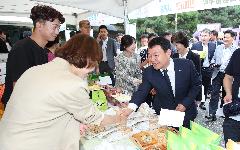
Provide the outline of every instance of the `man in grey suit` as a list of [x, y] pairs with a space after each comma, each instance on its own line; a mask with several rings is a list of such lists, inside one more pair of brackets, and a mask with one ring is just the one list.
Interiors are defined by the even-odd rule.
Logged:
[[115, 40], [111, 39], [113, 38], [108, 37], [108, 30], [106, 26], [105, 25], [101, 25], [99, 28], [99, 32], [98, 39], [100, 46], [102, 49], [103, 56], [102, 60], [99, 65], [99, 71], [101, 74], [104, 73], [108, 73], [110, 76], [112, 80], [112, 85], [116, 84], [115, 83], [114, 74], [113, 76], [113, 71], [115, 68], [115, 66], [114, 57], [117, 56], [117, 46]]
[[211, 84], [211, 79], [213, 70], [210, 66], [210, 62], [214, 54], [216, 47], [215, 43], [209, 42], [210, 38], [210, 30], [208, 29], [204, 29], [201, 33], [201, 41], [196, 43], [192, 45], [191, 50], [195, 50], [205, 52], [206, 56], [207, 57], [201, 58], [201, 66], [202, 66], [201, 70], [202, 80], [202, 84], [204, 88], [204, 91], [205, 99], [202, 99], [202, 101], [199, 106], [201, 109], [206, 110], [205, 104], [206, 98], [207, 100], [207, 95], [210, 90]]

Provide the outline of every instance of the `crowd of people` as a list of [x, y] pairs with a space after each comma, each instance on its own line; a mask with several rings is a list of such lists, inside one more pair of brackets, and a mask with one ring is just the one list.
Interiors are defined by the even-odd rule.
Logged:
[[[104, 126], [120, 123], [126, 120], [129, 115], [145, 102], [159, 114], [162, 109], [167, 109], [185, 112], [183, 126], [190, 129], [190, 121], [194, 121], [197, 115], [197, 107], [206, 110], [205, 103], [210, 96], [209, 113], [205, 118], [210, 121], [216, 121], [216, 114], [220, 98], [225, 116], [223, 127], [225, 142], [229, 139], [240, 142], [240, 125], [239, 121], [240, 107], [240, 70], [238, 66], [240, 58], [240, 49], [234, 44], [235, 33], [231, 30], [225, 31], [223, 41], [217, 40], [217, 32], [206, 29], [202, 31], [198, 41], [190, 43], [186, 34], [180, 31], [173, 34], [168, 32], [158, 35], [154, 33], [144, 34], [140, 37], [141, 45], [140, 49], [136, 49], [136, 39], [129, 35], [118, 34], [116, 40], [109, 37], [108, 27], [104, 25], [99, 26], [97, 39], [90, 36], [91, 25], [88, 20], [79, 21], [79, 33], [72, 33], [71, 37], [64, 45], [60, 46], [58, 37], [60, 25], [66, 21], [61, 13], [52, 7], [44, 5], [37, 5], [32, 8], [30, 17], [34, 27], [31, 35], [15, 43], [10, 52], [5, 45], [6, 38], [4, 32], [0, 31], [0, 37], [1, 51], [9, 52], [7, 66], [5, 89], [2, 99], [5, 109], [4, 115], [0, 122], [0, 147], [5, 150], [50, 149], [62, 150], [79, 149], [80, 129], [81, 124], [94, 124]], [[108, 74], [112, 80], [112, 85], [119, 89], [133, 96], [125, 108], [121, 109], [113, 116], [105, 115], [94, 106], [89, 96], [87, 77], [91, 72]]]
[[[199, 108], [205, 110], [207, 109], [208, 115], [205, 115], [206, 121], [213, 122], [217, 120], [216, 112], [219, 107], [225, 109], [224, 105], [228, 108], [228, 100], [232, 101], [233, 99], [234, 105], [230, 108], [235, 111], [235, 115], [239, 115], [239, 106], [238, 108], [239, 100], [239, 86], [240, 86], [238, 77], [239, 73], [236, 64], [233, 68], [235, 75], [233, 78], [233, 72], [231, 72], [231, 76], [229, 78], [229, 72], [228, 68], [231, 64], [231, 61], [238, 62], [236, 59], [237, 52], [240, 50], [235, 42], [235, 33], [231, 30], [227, 30], [224, 32], [224, 36], [223, 40], [217, 40], [218, 32], [214, 30], [205, 29], [201, 31], [200, 40], [194, 42], [190, 44], [188, 39], [184, 32], [178, 32], [172, 35], [172, 38], [170, 37], [171, 33], [164, 33], [161, 37], [171, 41], [168, 49], [171, 50], [170, 60], [178, 58], [191, 60], [193, 63], [201, 81], [200, 87], [198, 88], [199, 92], [193, 98]], [[239, 121], [239, 117], [229, 117], [229, 111], [224, 111], [225, 119], [223, 125], [223, 130], [225, 142], [227, 142], [227, 139], [232, 139], [236, 141], [239, 141], [240, 136], [237, 136], [240, 134], [239, 129], [240, 125]], [[144, 53], [151, 54], [151, 40], [148, 44], [148, 48], [140, 48], [138, 53]], [[171, 85], [172, 89], [178, 91], [177, 86], [173, 83], [174, 81], [176, 85], [179, 81], [175, 79], [170, 77]], [[151, 63], [154, 68], [154, 60], [151, 60], [151, 56], [147, 56], [148, 62], [152, 62]], [[139, 93], [133, 96], [133, 103], [135, 103], [135, 99], [141, 99], [136, 95], [140, 95]], [[132, 111], [136, 109], [136, 106], [132, 107], [130, 104], [132, 110], [126, 110], [127, 114]], [[205, 104], [208, 97], [210, 100], [208, 109]], [[153, 95], [155, 101], [159, 95], [155, 93], [157, 95]], [[179, 80], [183, 80], [183, 78], [187, 75], [183, 75]], [[186, 79], [182, 86], [188, 83]], [[154, 83], [150, 85], [154, 88]], [[138, 89], [142, 88], [143, 83]], [[156, 91], [160, 93], [160, 90], [156, 90]], [[227, 91], [229, 95], [225, 95]], [[220, 98], [221, 99], [220, 106], [219, 103]], [[167, 106], [162, 106], [163, 109]], [[144, 59], [146, 57], [140, 57]], [[188, 87], [183, 87], [186, 89]], [[193, 115], [195, 113], [190, 113]], [[177, 77], [177, 74], [174, 75]], [[174, 106], [173, 104], [170, 105]], [[176, 68], [175, 71], [176, 74]], [[185, 118], [186, 121], [186, 115]]]

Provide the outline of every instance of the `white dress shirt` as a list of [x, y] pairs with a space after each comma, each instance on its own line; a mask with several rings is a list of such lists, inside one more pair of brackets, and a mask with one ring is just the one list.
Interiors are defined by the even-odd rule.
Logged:
[[186, 54], [182, 55], [179, 53], [179, 58], [187, 59], [186, 58], [188, 54], [189, 50], [190, 49], [188, 49]]
[[103, 56], [102, 61], [107, 61], [107, 50], [106, 52], [107, 48], [108, 37], [104, 40], [102, 40], [103, 44], [102, 45], [102, 50]]
[[202, 44], [203, 48], [203, 52], [204, 50], [206, 52], [206, 56], [203, 63], [203, 67], [209, 67], [210, 66], [208, 56], [208, 44], [206, 45]]
[[[170, 63], [168, 67], [167, 68], [168, 72], [167, 72], [171, 83], [172, 89], [172, 90], [175, 97], [175, 75], [174, 64], [173, 59], [170, 58]], [[129, 103], [128, 105], [128, 109], [129, 108], [135, 111], [138, 107], [137, 105], [133, 103]], [[163, 72], [163, 69], [160, 69], [160, 70], [164, 76]]]

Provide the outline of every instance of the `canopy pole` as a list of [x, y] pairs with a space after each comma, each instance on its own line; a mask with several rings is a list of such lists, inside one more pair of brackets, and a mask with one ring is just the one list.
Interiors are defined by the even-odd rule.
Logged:
[[77, 32], [79, 30], [78, 19], [78, 14], [76, 13], [71, 14], [74, 16], [75, 21], [75, 25]]
[[178, 13], [176, 11], [175, 16], [175, 32], [177, 32], [178, 24]]
[[127, 32], [128, 18], [128, 11], [127, 0], [123, 0], [124, 12], [124, 26], [125, 34], [129, 34]]

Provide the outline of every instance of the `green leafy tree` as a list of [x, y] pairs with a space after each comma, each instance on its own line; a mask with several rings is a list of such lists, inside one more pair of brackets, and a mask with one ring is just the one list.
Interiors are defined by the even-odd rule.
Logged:
[[[238, 17], [240, 14], [240, 6], [230, 6], [232, 7], [213, 8], [215, 9], [203, 10], [199, 11], [182, 13], [178, 14], [177, 27], [177, 29], [183, 31], [187, 31], [187, 33], [190, 37], [196, 30], [197, 24], [217, 23], [221, 23], [222, 27], [226, 28], [229, 27], [237, 28], [240, 24], [240, 17]], [[154, 17], [145, 18], [141, 19], [131, 20], [129, 21], [137, 24], [137, 37], [141, 37], [141, 34], [146, 33], [150, 31], [155, 33], [160, 34], [163, 32], [169, 31], [174, 33], [175, 29], [175, 14], [170, 14], [170, 15]]]
[[240, 18], [238, 17], [240, 14], [240, 6], [231, 6], [233, 7], [229, 7], [217, 8], [209, 10], [205, 10], [199, 11], [199, 19], [200, 23], [221, 23], [221, 26], [225, 28], [230, 27], [237, 28], [239, 26], [240, 22]]
[[167, 16], [159, 16], [157, 17], [152, 17], [140, 19], [132, 20], [131, 19], [130, 23], [136, 23], [137, 25], [137, 37], [139, 37], [143, 34], [145, 33], [149, 33], [153, 32], [159, 34], [164, 31], [168, 28], [168, 21]]
[[[180, 31], [184, 31], [188, 34], [190, 35], [196, 31], [197, 23], [198, 25], [199, 21], [198, 17], [199, 13], [197, 12], [186, 12], [188, 13], [183, 13], [177, 14], [177, 30]], [[170, 24], [168, 25], [174, 28], [175, 29], [175, 14], [173, 15], [168, 15], [168, 19]], [[172, 30], [173, 34], [175, 31], [175, 30]]]

